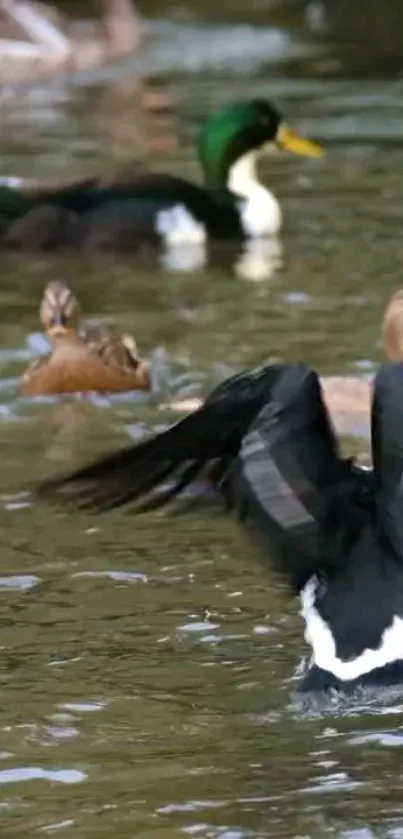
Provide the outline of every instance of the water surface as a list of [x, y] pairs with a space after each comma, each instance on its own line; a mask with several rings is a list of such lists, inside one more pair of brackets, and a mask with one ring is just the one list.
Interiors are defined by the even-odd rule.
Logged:
[[[401, 697], [314, 709], [301, 708], [294, 700], [294, 674], [304, 649], [298, 608], [250, 536], [220, 509], [202, 509], [181, 519], [162, 515], [134, 519], [124, 512], [96, 518], [32, 508], [24, 491], [39, 476], [124, 441], [171, 418], [159, 405], [169, 394], [162, 392], [151, 399], [83, 400], [62, 403], [22, 400], [17, 393], [17, 377], [42, 345], [38, 334], [37, 305], [46, 280], [64, 277], [78, 295], [85, 312], [134, 332], [141, 352], [165, 359], [171, 390], [182, 395], [202, 393], [228, 373], [273, 358], [304, 359], [324, 373], [372, 373], [380, 362], [379, 317], [387, 297], [402, 281], [403, 112], [401, 80], [347, 79], [334, 45], [291, 30], [209, 24], [200, 33], [190, 24], [155, 23], [153, 45], [147, 60], [159, 75], [152, 87], [173, 99], [173, 116], [145, 114], [141, 98], [152, 83], [138, 81], [136, 61], [123, 84], [115, 72], [107, 84], [96, 80], [3, 96], [0, 171], [49, 179], [127, 166], [131, 157], [197, 179], [199, 174], [191, 143], [198, 123], [225, 98], [263, 94], [276, 100], [294, 126], [327, 145], [327, 158], [317, 163], [286, 156], [264, 162], [262, 172], [284, 205], [285, 223], [276, 263], [249, 277], [244, 255], [214, 248], [209, 264], [192, 271], [166, 270], [152, 256], [128, 257], [85, 255], [2, 256], [0, 299], [0, 417], [2, 440], [0, 597], [1, 601], [0, 820], [2, 837], [56, 835], [69, 839], [159, 838], [247, 839], [338, 836], [344, 838], [403, 837], [401, 751], [403, 746]], [[242, 61], [233, 43], [246, 44]]]

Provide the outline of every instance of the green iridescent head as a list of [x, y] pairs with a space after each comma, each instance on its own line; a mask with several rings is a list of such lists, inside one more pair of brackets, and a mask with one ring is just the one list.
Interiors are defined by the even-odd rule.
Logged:
[[226, 185], [231, 167], [243, 156], [253, 151], [261, 153], [270, 148], [286, 149], [302, 155], [319, 157], [323, 154], [322, 149], [317, 145], [296, 135], [283, 121], [281, 114], [271, 103], [263, 99], [255, 99], [231, 103], [223, 107], [206, 122], [200, 132], [198, 140], [198, 151], [206, 182], [210, 186], [222, 187]]

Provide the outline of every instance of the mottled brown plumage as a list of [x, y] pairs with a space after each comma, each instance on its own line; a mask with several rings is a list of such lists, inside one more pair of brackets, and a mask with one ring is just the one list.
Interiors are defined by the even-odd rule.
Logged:
[[40, 318], [45, 332], [52, 346], [51, 352], [31, 364], [23, 375], [21, 381], [21, 393], [30, 396], [64, 394], [79, 392], [115, 393], [136, 390], [148, 391], [150, 387], [149, 365], [138, 357], [135, 341], [131, 336], [123, 336], [92, 326], [81, 324], [79, 303], [65, 283], [58, 281], [53, 281], [47, 285], [40, 307]]

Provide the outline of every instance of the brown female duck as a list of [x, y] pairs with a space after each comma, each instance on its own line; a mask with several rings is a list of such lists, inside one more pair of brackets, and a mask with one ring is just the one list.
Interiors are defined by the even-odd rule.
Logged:
[[50, 353], [32, 363], [23, 375], [21, 381], [21, 393], [30, 396], [62, 394], [80, 392], [115, 393], [136, 390], [148, 391], [150, 387], [149, 365], [138, 357], [135, 341], [131, 336], [108, 333], [95, 327], [82, 325], [78, 301], [66, 284], [60, 281], [52, 281], [46, 287], [40, 308], [40, 319], [52, 348]]

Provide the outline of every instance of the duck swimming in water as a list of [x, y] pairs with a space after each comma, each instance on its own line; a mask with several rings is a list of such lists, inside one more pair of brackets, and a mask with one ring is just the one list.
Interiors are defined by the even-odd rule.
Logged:
[[317, 374], [302, 363], [279, 363], [234, 376], [221, 383], [199, 408], [162, 433], [110, 455], [74, 473], [45, 481], [39, 488], [40, 497], [72, 503], [85, 510], [102, 512], [131, 503], [138, 513], [161, 507], [179, 496], [201, 473], [243, 520], [252, 524], [274, 564], [301, 599], [306, 639], [312, 650], [311, 662], [299, 687], [303, 692], [337, 690], [349, 693], [358, 687], [403, 684], [403, 365], [399, 342], [403, 313], [403, 292], [398, 292], [389, 302], [382, 322], [386, 354], [400, 360], [382, 366], [364, 398], [371, 404], [371, 440], [373, 469], [359, 467], [352, 459], [343, 458], [324, 400], [324, 393]]
[[136, 249], [143, 244], [174, 246], [203, 244], [207, 239], [247, 240], [271, 236], [277, 233], [281, 225], [281, 211], [277, 199], [258, 179], [256, 167], [260, 154], [275, 150], [286, 150], [316, 158], [323, 154], [320, 146], [295, 134], [284, 121], [279, 111], [265, 99], [252, 99], [227, 105], [209, 118], [199, 134], [197, 149], [204, 177], [204, 186], [199, 186], [180, 177], [162, 173], [146, 174], [130, 181], [107, 183], [98, 178], [52, 188], [24, 188], [12, 179], [0, 179], [0, 246], [19, 248], [56, 248], [62, 246], [104, 248]]
[[51, 353], [33, 362], [24, 373], [21, 380], [21, 392], [27, 396], [49, 395], [93, 392], [102, 393], [115, 393], [136, 390], [148, 391], [151, 387], [149, 365], [138, 357], [136, 345], [133, 338], [127, 335], [121, 336], [97, 327], [81, 323], [78, 301], [66, 284], [60, 281], [52, 281], [46, 286], [40, 308], [40, 318], [44, 329], [52, 348]]
[[86, 510], [103, 511], [133, 503], [138, 511], [159, 507], [178, 496], [202, 472], [243, 520], [250, 521], [263, 539], [263, 543], [277, 569], [286, 577], [293, 592], [301, 597], [305, 637], [312, 650], [311, 662], [299, 688], [304, 691], [350, 690], [363, 686], [403, 683], [403, 363], [388, 364], [379, 371], [375, 379], [372, 406], [372, 437], [373, 471], [357, 467], [351, 459], [343, 459], [325, 407], [317, 374], [300, 362], [268, 366], [232, 377], [215, 389], [202, 407], [165, 431], [135, 446], [127, 447], [75, 473], [43, 483], [39, 495], [65, 503], [72, 502]]

